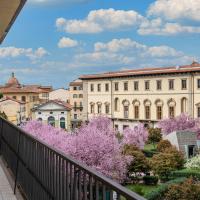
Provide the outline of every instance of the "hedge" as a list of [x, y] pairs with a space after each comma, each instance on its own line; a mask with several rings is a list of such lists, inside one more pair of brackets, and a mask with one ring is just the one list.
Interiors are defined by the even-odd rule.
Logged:
[[149, 200], [162, 200], [163, 197], [169, 186], [170, 185], [184, 182], [187, 179], [184, 177], [180, 177], [182, 178], [178, 178], [167, 182], [161, 185], [157, 188], [151, 192], [146, 195], [145, 196], [146, 199]]
[[170, 173], [170, 177], [176, 178], [183, 177], [184, 177], [188, 178], [192, 176], [193, 177], [198, 178], [196, 179], [200, 180], [200, 172], [192, 170], [187, 170], [183, 169], [183, 170], [174, 171]]

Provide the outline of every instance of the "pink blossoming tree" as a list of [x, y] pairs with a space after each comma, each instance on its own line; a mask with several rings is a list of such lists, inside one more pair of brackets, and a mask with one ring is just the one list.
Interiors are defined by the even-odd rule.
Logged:
[[123, 139], [123, 143], [129, 145], [134, 145], [141, 149], [143, 149], [146, 142], [148, 138], [148, 132], [146, 128], [145, 129], [144, 124], [140, 123], [138, 125], [133, 128], [126, 128], [123, 133], [124, 137]]
[[158, 125], [162, 130], [162, 132], [165, 136], [166, 135], [174, 131], [180, 131], [185, 130], [192, 131], [198, 133], [198, 137], [200, 138], [200, 120], [198, 119], [194, 119], [187, 114], [182, 113], [181, 115], [174, 118], [165, 119], [160, 121]]
[[55, 128], [49, 125], [45, 125], [40, 122], [36, 121], [31, 121], [26, 124], [23, 129], [37, 138], [43, 141], [66, 154], [71, 156], [76, 159], [97, 170], [105, 175], [114, 179], [118, 181], [123, 181], [126, 177], [127, 171], [127, 167], [132, 160], [130, 157], [122, 154], [123, 145], [126, 144], [133, 143], [142, 148], [144, 144], [144, 139], [147, 137], [142, 137], [142, 124], [137, 130], [126, 132], [126, 130], [124, 140], [121, 144], [116, 137], [116, 134], [113, 128], [111, 120], [105, 117], [101, 116], [92, 119], [87, 125], [85, 124], [79, 129], [77, 129], [73, 134], [67, 133], [63, 130]]

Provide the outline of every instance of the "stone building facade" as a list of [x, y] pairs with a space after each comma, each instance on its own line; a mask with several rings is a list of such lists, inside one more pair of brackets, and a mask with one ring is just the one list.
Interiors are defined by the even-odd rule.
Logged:
[[83, 80], [84, 106], [84, 120], [87, 120], [93, 116], [100, 115], [105, 115], [112, 119], [116, 129], [121, 130], [127, 127], [135, 126], [139, 122], [143, 122], [148, 126], [155, 126], [158, 121], [164, 118], [172, 117], [180, 115], [182, 113], [187, 113], [194, 117], [200, 117], [200, 64], [194, 61], [191, 65], [167, 67], [161, 68], [150, 68], [138, 69], [90, 75], [84, 75], [79, 78]]

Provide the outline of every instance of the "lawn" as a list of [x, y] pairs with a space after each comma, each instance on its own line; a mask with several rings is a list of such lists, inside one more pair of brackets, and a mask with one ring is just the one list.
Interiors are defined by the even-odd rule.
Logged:
[[145, 150], [155, 150], [157, 145], [156, 143], [155, 145], [155, 149], [153, 144], [145, 144], [144, 149]]
[[160, 186], [158, 185], [154, 186], [141, 184], [133, 184], [125, 186], [132, 191], [138, 193], [140, 195], [144, 196], [154, 190], [158, 187]]

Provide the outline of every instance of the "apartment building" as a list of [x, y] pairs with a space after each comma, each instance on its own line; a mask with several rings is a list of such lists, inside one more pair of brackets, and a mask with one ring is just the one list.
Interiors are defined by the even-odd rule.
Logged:
[[15, 76], [13, 72], [12, 75], [4, 86], [0, 86], [0, 93], [1, 93], [5, 96], [9, 97], [18, 101], [26, 102], [25, 103], [25, 111], [26, 109], [25, 115], [27, 119], [30, 119], [32, 114], [31, 110], [34, 106], [34, 105], [46, 102], [48, 101], [48, 95], [51, 90], [52, 92], [52, 88], [51, 86], [31, 85], [25, 85], [21, 84]]
[[81, 125], [83, 118], [83, 85], [82, 80], [78, 79], [70, 83], [69, 86], [69, 91], [70, 97], [69, 102], [72, 106], [71, 115], [71, 121], [72, 129], [79, 127]]
[[105, 115], [112, 119], [116, 129], [121, 130], [127, 127], [133, 126], [139, 122], [143, 122], [148, 126], [155, 126], [158, 121], [164, 118], [174, 117], [183, 113], [187, 113], [194, 117], [200, 117], [200, 64], [194, 61], [191, 65], [167, 67], [163, 68], [149, 68], [112, 72], [98, 74], [84, 75], [79, 78], [83, 80], [84, 102], [84, 120], [89, 120], [92, 116], [101, 115]]

